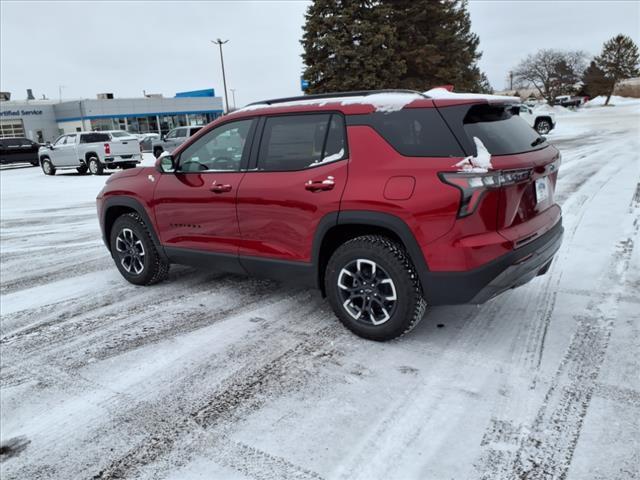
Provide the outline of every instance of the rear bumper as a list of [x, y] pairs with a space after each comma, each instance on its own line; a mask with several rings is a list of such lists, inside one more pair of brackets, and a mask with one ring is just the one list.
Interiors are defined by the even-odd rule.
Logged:
[[137, 164], [141, 162], [142, 158], [142, 154], [132, 154], [134, 155], [120, 156], [109, 156], [104, 158], [104, 165], [107, 166], [111, 165], [130, 164]]
[[428, 272], [424, 288], [427, 302], [432, 305], [463, 304], [480, 304], [509, 289], [523, 285], [537, 276], [545, 273], [553, 257], [561, 245], [564, 230], [560, 219], [553, 228], [533, 241], [478, 268], [467, 272]]

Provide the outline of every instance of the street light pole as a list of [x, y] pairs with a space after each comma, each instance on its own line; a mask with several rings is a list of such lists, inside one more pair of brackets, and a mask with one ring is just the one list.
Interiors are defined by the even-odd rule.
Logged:
[[231, 88], [233, 103], [233, 107], [235, 111], [236, 108], [236, 102], [235, 93], [236, 89]]
[[227, 91], [226, 83], [226, 79], [224, 65], [222, 47], [222, 45], [228, 42], [229, 40], [222, 41], [219, 37], [216, 41], [210, 41], [213, 43], [218, 45], [220, 50], [220, 54], [222, 70], [223, 81], [225, 96], [226, 113], [229, 113], [229, 107]]

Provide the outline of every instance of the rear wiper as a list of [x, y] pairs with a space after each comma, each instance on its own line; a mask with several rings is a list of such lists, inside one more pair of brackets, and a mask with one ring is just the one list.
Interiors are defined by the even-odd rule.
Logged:
[[542, 137], [539, 137], [531, 143], [531, 147], [534, 147], [546, 141], [546, 138]]

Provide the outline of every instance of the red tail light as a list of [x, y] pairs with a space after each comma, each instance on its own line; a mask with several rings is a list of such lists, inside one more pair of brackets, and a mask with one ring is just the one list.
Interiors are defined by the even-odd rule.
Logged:
[[465, 217], [474, 213], [484, 193], [488, 190], [525, 181], [531, 177], [532, 169], [519, 169], [521, 170], [497, 171], [484, 173], [466, 172], [444, 172], [439, 174], [441, 180], [445, 183], [453, 186], [459, 189], [461, 193], [461, 198], [460, 207], [458, 213], [459, 218]]
[[109, 143], [105, 143], [104, 146], [104, 151], [106, 155], [112, 154], [111, 153], [110, 145]]

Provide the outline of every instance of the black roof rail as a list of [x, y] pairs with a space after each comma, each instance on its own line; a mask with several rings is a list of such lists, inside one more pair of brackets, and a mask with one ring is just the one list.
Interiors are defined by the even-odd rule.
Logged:
[[340, 98], [358, 96], [364, 96], [382, 93], [409, 93], [421, 95], [425, 98], [430, 98], [420, 92], [406, 89], [383, 89], [381, 90], [367, 90], [343, 92], [329, 93], [315, 94], [280, 98], [272, 99], [255, 102], [249, 104], [246, 106], [250, 106], [264, 104], [270, 105], [280, 103], [304, 100], [309, 100], [329, 98]]

